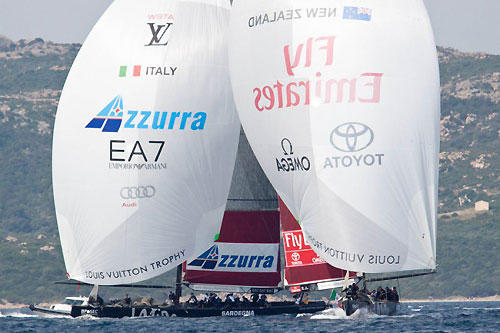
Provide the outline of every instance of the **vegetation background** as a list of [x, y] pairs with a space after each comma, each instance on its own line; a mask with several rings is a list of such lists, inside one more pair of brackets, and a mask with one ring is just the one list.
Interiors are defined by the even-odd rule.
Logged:
[[[7, 302], [33, 303], [56, 300], [70, 294], [89, 293], [86, 287], [80, 291], [74, 286], [57, 286], [52, 283], [66, 277], [55, 216], [51, 180], [51, 154], [52, 132], [59, 96], [70, 67], [80, 47], [76, 44], [55, 44], [38, 39], [14, 42], [0, 35], [0, 154], [1, 158], [0, 179], [0, 304]], [[403, 298], [442, 298], [454, 296], [476, 297], [498, 295], [500, 291], [500, 218], [498, 214], [500, 207], [500, 56], [477, 53], [464, 53], [451, 49], [438, 48], [442, 83], [442, 103], [438, 243], [438, 274], [390, 283], [399, 286]], [[489, 201], [490, 211], [478, 214], [474, 209], [474, 203], [480, 200]], [[170, 272], [151, 283], [174, 284], [175, 272]], [[125, 291], [108, 289], [106, 297], [122, 297]], [[162, 299], [164, 291], [154, 292], [154, 297]], [[139, 296], [142, 291], [130, 290], [129, 295]]]

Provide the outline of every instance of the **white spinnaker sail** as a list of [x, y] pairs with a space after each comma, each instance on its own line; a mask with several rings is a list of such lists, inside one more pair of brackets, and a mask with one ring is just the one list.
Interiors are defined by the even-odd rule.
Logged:
[[116, 0], [96, 25], [83, 46], [70, 72], [61, 97], [55, 124], [53, 151], [53, 180], [58, 224], [68, 276], [76, 280], [103, 285], [138, 282], [158, 275], [205, 251], [219, 232], [235, 161], [240, 128], [230, 87], [227, 54], [227, 29], [230, 6], [228, 1], [218, 0]]
[[240, 118], [251, 146], [263, 169], [285, 204], [299, 220], [312, 248], [331, 265], [347, 270], [365, 272], [382, 272], [434, 268], [436, 255], [436, 225], [438, 170], [440, 93], [437, 57], [431, 26], [422, 0], [313, 0], [255, 0], [235, 2], [231, 16], [229, 46], [231, 80]]

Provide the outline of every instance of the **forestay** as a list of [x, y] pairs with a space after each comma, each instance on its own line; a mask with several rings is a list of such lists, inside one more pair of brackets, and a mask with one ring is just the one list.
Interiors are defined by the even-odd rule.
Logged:
[[179, 1], [153, 0], [143, 1], [121, 0], [113, 3], [97, 24], [83, 46], [71, 70], [62, 94], [56, 118], [53, 152], [53, 172], [56, 212], [68, 277], [89, 283], [105, 285], [137, 282], [159, 275], [206, 250], [220, 229], [234, 164], [240, 129], [229, 82], [226, 35], [230, 6], [228, 1], [206, 0]]
[[271, 0], [235, 1], [231, 18], [229, 55], [232, 84], [240, 118], [249, 141], [262, 168], [292, 214], [299, 220], [311, 246], [329, 264], [346, 270], [371, 273], [435, 268], [439, 135], [439, 75], [435, 45], [429, 20], [422, 0], [333, 0], [327, 1]]

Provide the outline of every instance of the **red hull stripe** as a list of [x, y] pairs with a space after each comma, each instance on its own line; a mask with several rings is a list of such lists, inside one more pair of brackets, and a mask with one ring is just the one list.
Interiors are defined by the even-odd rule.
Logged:
[[249, 273], [227, 272], [209, 272], [188, 270], [184, 280], [192, 284], [201, 284], [224, 285], [242, 286], [265, 287], [277, 287], [281, 281], [281, 275], [279, 272], [273, 273]]

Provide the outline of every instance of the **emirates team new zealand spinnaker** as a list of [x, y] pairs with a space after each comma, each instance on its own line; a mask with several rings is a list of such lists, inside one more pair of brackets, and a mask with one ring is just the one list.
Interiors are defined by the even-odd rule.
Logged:
[[[31, 309], [51, 314], [105, 317], [179, 316], [183, 317], [242, 316], [312, 313], [339, 306], [349, 315], [363, 308], [382, 315], [396, 314], [400, 304], [396, 288], [368, 291], [366, 283], [385, 279], [365, 276], [369, 273], [393, 273], [391, 279], [432, 273], [436, 266], [436, 232], [440, 104], [439, 72], [433, 34], [423, 0], [237, 0], [232, 6], [229, 0], [116, 0], [100, 19], [84, 43], [70, 71], [61, 96], [55, 122], [53, 148], [53, 184], [57, 219], [68, 279], [94, 286], [90, 297], [68, 298], [65, 304], [46, 309], [32, 305]], [[176, 268], [177, 272], [176, 292], [165, 302], [123, 300], [105, 303], [98, 294], [99, 286], [130, 287]], [[339, 292], [335, 302], [309, 301], [307, 292], [328, 289]], [[182, 285], [204, 294], [202, 301], [192, 297], [189, 303], [180, 303]], [[269, 301], [266, 296], [287, 289], [295, 295], [294, 300]], [[285, 262], [282, 277], [280, 247], [282, 238]], [[266, 193], [267, 180], [258, 177], [265, 174], [274, 189]], [[226, 293], [224, 302], [215, 292]], [[172, 69], [155, 71], [150, 68]]]

